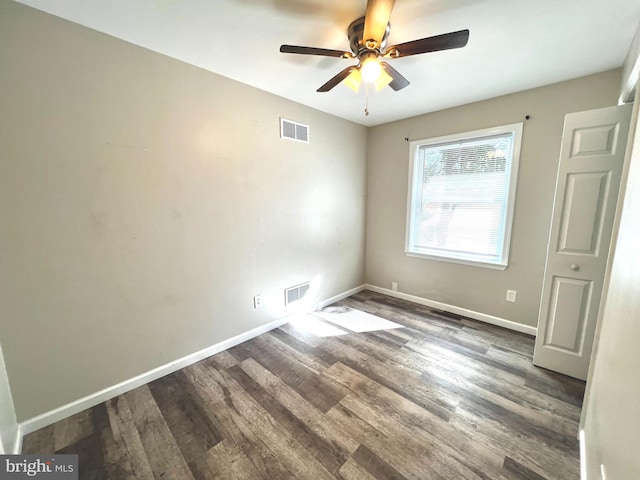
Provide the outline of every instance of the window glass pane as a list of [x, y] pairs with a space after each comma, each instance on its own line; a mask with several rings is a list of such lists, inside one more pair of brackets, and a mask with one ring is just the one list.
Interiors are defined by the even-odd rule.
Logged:
[[507, 227], [512, 164], [515, 136], [513, 130], [496, 135], [458, 139], [444, 143], [419, 145], [415, 151], [415, 164], [409, 230], [408, 251], [412, 252], [500, 264], [503, 260], [505, 234]]

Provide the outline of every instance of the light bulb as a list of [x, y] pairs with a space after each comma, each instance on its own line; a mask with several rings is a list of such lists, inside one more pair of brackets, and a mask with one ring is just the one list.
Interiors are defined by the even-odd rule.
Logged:
[[378, 78], [382, 70], [380, 63], [374, 58], [366, 58], [363, 62], [360, 68], [361, 75], [364, 82], [371, 83], [375, 82]]

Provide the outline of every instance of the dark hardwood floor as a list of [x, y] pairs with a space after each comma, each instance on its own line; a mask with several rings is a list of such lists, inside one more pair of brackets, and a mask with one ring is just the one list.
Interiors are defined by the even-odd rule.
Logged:
[[579, 479], [579, 454], [577, 431], [585, 383], [531, 366], [534, 338], [364, 290], [340, 303], [402, 324], [405, 328], [320, 338], [289, 324], [24, 437], [23, 453], [76, 453], [80, 455], [80, 479], [156, 479], [406, 479]]

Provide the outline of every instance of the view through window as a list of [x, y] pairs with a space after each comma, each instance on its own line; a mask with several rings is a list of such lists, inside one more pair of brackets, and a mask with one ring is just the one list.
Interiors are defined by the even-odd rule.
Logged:
[[522, 124], [515, 124], [501, 127], [412, 142], [412, 166], [409, 190], [409, 206], [406, 249], [408, 255], [430, 257], [462, 263], [478, 264], [495, 268], [506, 268], [507, 264], [519, 154]]

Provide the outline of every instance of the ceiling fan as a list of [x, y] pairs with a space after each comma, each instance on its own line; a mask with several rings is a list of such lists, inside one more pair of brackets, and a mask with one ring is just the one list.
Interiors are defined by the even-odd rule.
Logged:
[[464, 47], [468, 43], [469, 29], [462, 30], [403, 43], [386, 48], [386, 43], [390, 30], [389, 18], [396, 0], [368, 0], [365, 16], [357, 19], [349, 25], [347, 33], [350, 43], [351, 52], [320, 48], [290, 45], [281, 45], [280, 52], [287, 53], [324, 56], [358, 60], [358, 64], [347, 67], [319, 88], [317, 92], [327, 92], [342, 82], [357, 92], [362, 81], [373, 84], [378, 91], [388, 85], [395, 91], [401, 90], [411, 83], [388, 63], [379, 59], [391, 59], [431, 52]]

